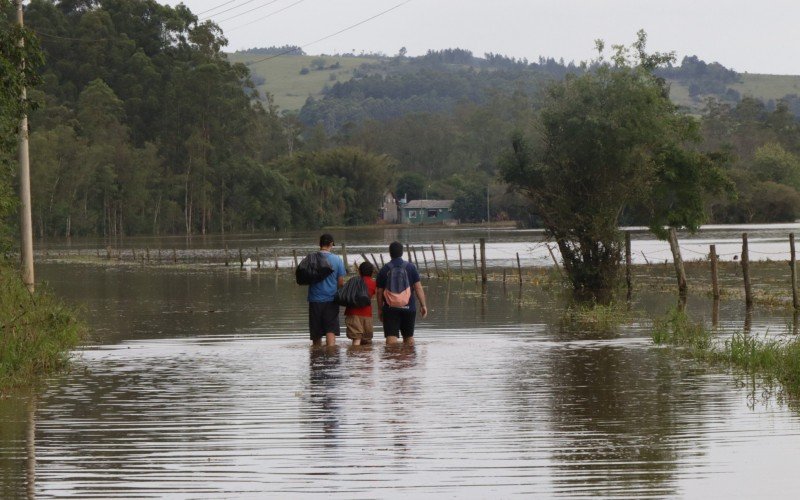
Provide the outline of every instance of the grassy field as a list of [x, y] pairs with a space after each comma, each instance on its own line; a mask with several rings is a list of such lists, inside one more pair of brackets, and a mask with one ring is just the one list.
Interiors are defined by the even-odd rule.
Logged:
[[[250, 69], [254, 74], [264, 78], [265, 82], [258, 87], [261, 93], [269, 92], [274, 96], [275, 102], [281, 110], [290, 111], [299, 111], [309, 96], [316, 97], [321, 97], [321, 92], [326, 85], [332, 85], [337, 81], [347, 81], [352, 77], [353, 71], [362, 64], [375, 62], [375, 59], [366, 57], [303, 56], [302, 56], [282, 56], [253, 64]], [[231, 61], [245, 63], [266, 57], [262, 55], [233, 53], [228, 55]], [[325, 60], [325, 69], [319, 70], [311, 69], [312, 61], [321, 57]], [[309, 68], [309, 72], [304, 75], [299, 74], [303, 68]], [[329, 69], [338, 62], [340, 66], [336, 69]]]
[[[741, 79], [740, 83], [731, 84], [727, 87], [734, 89], [743, 97], [749, 96], [757, 98], [765, 102], [772, 100], [777, 100], [789, 94], [800, 94], [800, 76], [752, 74], [744, 73], [740, 75]], [[670, 82], [671, 86], [670, 96], [674, 102], [695, 112], [699, 112], [703, 109], [706, 96], [690, 97], [688, 87], [674, 80]]]

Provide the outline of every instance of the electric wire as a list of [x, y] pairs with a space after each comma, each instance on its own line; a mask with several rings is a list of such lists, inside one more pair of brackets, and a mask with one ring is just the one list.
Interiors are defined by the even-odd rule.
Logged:
[[[370, 17], [349, 26], [334, 33], [305, 44], [298, 48], [302, 49], [333, 37], [357, 27], [393, 11], [412, 1], [413, 0], [406, 0], [397, 4], [390, 8], [380, 12]], [[255, 64], [277, 58], [288, 54], [297, 50], [297, 48], [292, 48], [270, 56], [245, 63], [246, 66], [251, 66]]]
[[235, 2], [239, 0], [230, 0], [211, 8], [201, 12], [197, 13], [198, 16], [202, 15], [217, 9]]
[[[239, 5], [232, 7], [203, 18], [199, 18], [199, 21], [203, 21], [222, 14], [238, 9], [258, 0], [248, 0], [243, 3]], [[271, 4], [272, 3], [278, 0], [272, 0]]]
[[246, 11], [242, 12], [221, 20], [215, 21], [218, 23], [224, 23], [231, 20], [261, 9], [271, 5], [277, 2], [279, 0], [271, 0], [265, 4], [255, 7]]
[[273, 16], [303, 2], [304, 0], [299, 0], [291, 4], [282, 8], [272, 12], [264, 16], [254, 20], [238, 26], [224, 30], [225, 34], [231, 32], [263, 20]]

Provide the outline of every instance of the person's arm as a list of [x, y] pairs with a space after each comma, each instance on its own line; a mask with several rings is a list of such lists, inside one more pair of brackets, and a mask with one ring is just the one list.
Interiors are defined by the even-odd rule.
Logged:
[[382, 288], [376, 288], [376, 294], [378, 313], [378, 317], [381, 322], [383, 321], [383, 311], [384, 299], [383, 295], [384, 289]]
[[344, 285], [344, 277], [340, 276], [338, 278], [337, 284], [337, 288], [342, 288]]
[[424, 318], [426, 317], [428, 312], [425, 294], [421, 282], [417, 281], [414, 285], [414, 292], [419, 302], [421, 316]]
[[342, 260], [343, 259], [339, 259], [339, 268], [337, 273], [338, 275], [337, 284], [337, 288], [342, 288], [344, 285], [344, 278], [346, 275], [346, 271], [345, 266]]

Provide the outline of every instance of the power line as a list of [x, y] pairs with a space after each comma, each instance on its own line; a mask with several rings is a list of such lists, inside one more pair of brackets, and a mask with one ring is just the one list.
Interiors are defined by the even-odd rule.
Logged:
[[34, 32], [37, 35], [42, 36], [46, 38], [50, 38], [59, 40], [72, 41], [85, 42], [87, 43], [104, 42], [112, 39], [109, 38], [101, 38], [93, 39], [68, 37], [57, 35], [50, 34], [36, 29], [28, 28], [29, 30]]
[[[302, 49], [333, 37], [350, 30], [384, 15], [412, 1], [413, 0], [406, 0], [392, 7], [372, 16], [347, 27], [334, 33], [321, 38], [298, 47]], [[277, 54], [245, 63], [246, 66], [248, 66], [276, 58], [288, 54], [297, 50], [297, 48], [293, 48], [281, 52]]]
[[[243, 3], [239, 5], [232, 7], [229, 8], [212, 15], [197, 19], [200, 21], [203, 21], [211, 18], [228, 12], [242, 7], [255, 1], [257, 0], [248, 0]], [[272, 0], [271, 4], [272, 3], [277, 0]]]
[[237, 18], [254, 11], [261, 9], [270, 5], [277, 2], [279, 0], [272, 0], [264, 4], [259, 6], [243, 12], [234, 15], [222, 20], [216, 22], [219, 23], [223, 23], [235, 18]]
[[195, 15], [202, 15], [222, 7], [235, 2], [239, 0], [230, 0], [211, 8], [201, 12], [200, 12]]
[[240, 25], [230, 29], [224, 30], [225, 33], [230, 32], [255, 23], [261, 21], [281, 12], [286, 10], [306, 0], [298, 0], [298, 1], [280, 9], [270, 13], [260, 18], [254, 20], [250, 22]]

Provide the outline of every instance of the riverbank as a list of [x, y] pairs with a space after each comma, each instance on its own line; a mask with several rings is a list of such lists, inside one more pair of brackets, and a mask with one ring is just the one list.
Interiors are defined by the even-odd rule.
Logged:
[[78, 345], [85, 333], [85, 326], [77, 317], [74, 311], [67, 307], [46, 290], [39, 288], [34, 294], [30, 294], [14, 269], [0, 262], [0, 393], [13, 387], [30, 385], [40, 378], [62, 369], [67, 365], [69, 358], [69, 351]]

